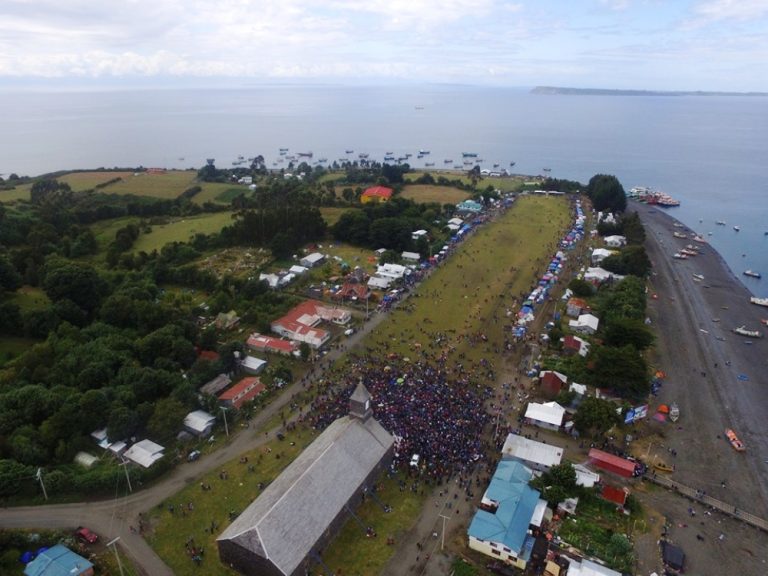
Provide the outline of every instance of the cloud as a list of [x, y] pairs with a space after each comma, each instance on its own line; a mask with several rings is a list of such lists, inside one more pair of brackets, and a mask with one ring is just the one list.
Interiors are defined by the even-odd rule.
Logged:
[[763, 18], [768, 15], [768, 2], [765, 0], [711, 0], [701, 3], [693, 10], [699, 17], [707, 21], [715, 21], [730, 20], [745, 21]]

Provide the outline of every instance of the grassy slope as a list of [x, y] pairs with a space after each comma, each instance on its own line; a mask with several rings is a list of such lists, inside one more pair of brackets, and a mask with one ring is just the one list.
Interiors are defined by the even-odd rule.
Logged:
[[441, 204], [449, 203], [456, 204], [470, 197], [470, 194], [465, 191], [458, 188], [432, 185], [422, 185], [415, 184], [405, 186], [400, 196], [421, 203], [426, 203], [435, 202]]
[[185, 242], [189, 240], [197, 233], [210, 234], [218, 231], [232, 222], [231, 212], [220, 212], [191, 217], [187, 217], [174, 220], [168, 224], [152, 226], [152, 231], [148, 234], [142, 233], [134, 245], [133, 251], [137, 252], [142, 251], [150, 252], [155, 249], [159, 250], [165, 244], [176, 241]]

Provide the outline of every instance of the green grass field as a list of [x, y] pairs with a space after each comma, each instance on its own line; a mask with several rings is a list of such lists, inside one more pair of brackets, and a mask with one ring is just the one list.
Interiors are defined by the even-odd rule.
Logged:
[[[484, 177], [478, 181], [477, 188], [483, 189], [490, 185], [499, 190], [509, 192], [513, 192], [520, 189], [526, 179], [521, 177], [514, 176], [510, 177]], [[426, 172], [430, 174], [434, 177], [443, 176], [451, 181], [457, 179], [466, 184], [471, 184], [471, 179], [466, 175], [466, 171], [450, 170], [437, 170], [427, 171], [418, 169], [405, 175], [405, 180], [411, 182], [417, 179]]]
[[227, 183], [205, 182], [200, 182], [196, 184], [203, 189], [197, 195], [193, 197], [193, 201], [197, 204], [203, 204], [208, 201], [218, 203], [229, 204], [233, 198], [240, 194], [249, 194], [250, 192], [247, 187]]
[[322, 216], [328, 226], [331, 226], [337, 222], [340, 218], [342, 214], [348, 211], [354, 210], [354, 208], [346, 207], [321, 207], [320, 210]]
[[176, 219], [165, 225], [153, 225], [150, 234], [142, 233], [134, 245], [133, 252], [158, 250], [166, 244], [176, 241], [185, 242], [189, 240], [197, 233], [208, 234], [220, 231], [224, 227], [232, 222], [231, 212], [220, 212]]
[[148, 196], [165, 199], [174, 199], [187, 189], [197, 184], [196, 179], [197, 173], [193, 170], [177, 171], [170, 171], [160, 174], [140, 173], [132, 175], [120, 182], [110, 185], [103, 189], [104, 193], [121, 194], [131, 194], [139, 196]]
[[[550, 256], [556, 251], [556, 244], [569, 219], [568, 204], [562, 198], [521, 197], [507, 213], [494, 223], [482, 227], [445, 263], [440, 271], [421, 284], [417, 291], [418, 296], [410, 301], [415, 305], [413, 311], [398, 310], [369, 337], [367, 345], [407, 355], [413, 352], [415, 346], [429, 346], [433, 337], [421, 332], [422, 327], [431, 332], [454, 332], [458, 338], [484, 333], [490, 342], [503, 342], [502, 323], [493, 321], [494, 317], [501, 320], [506, 309], [513, 309], [520, 293], [529, 291]], [[467, 340], [462, 339], [455, 350], [459, 353], [465, 352], [469, 358], [489, 357], [489, 352], [482, 346], [470, 346]]]
[[44, 291], [40, 288], [24, 285], [11, 295], [8, 300], [18, 305], [23, 310], [32, 310], [45, 308], [50, 304], [50, 300]]
[[419, 203], [433, 203], [446, 204], [444, 203], [456, 204], [470, 197], [470, 194], [463, 190], [457, 188], [442, 186], [430, 185], [412, 184], [404, 187], [400, 195], [401, 197], [412, 200]]
[[[94, 171], [92, 172], [75, 172], [64, 175], [56, 179], [60, 182], [68, 183], [72, 190], [77, 191], [92, 189], [97, 185], [107, 182], [116, 178], [120, 178], [127, 180], [134, 178], [133, 173], [129, 171], [117, 172]], [[104, 188], [105, 191], [109, 190], [113, 184]]]
[[11, 203], [20, 200], [24, 200], [28, 201], [30, 198], [30, 194], [31, 184], [26, 184], [24, 185], [18, 186], [11, 190], [4, 190], [0, 191], [0, 203]]

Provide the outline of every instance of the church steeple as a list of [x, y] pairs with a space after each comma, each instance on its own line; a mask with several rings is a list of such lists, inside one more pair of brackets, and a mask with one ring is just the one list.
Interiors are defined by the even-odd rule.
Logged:
[[371, 403], [371, 396], [361, 379], [349, 400], [349, 411], [350, 415], [364, 421], [372, 416]]

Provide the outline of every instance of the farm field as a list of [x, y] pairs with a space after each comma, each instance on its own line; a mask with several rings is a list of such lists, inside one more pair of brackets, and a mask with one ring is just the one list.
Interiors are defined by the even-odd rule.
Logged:
[[326, 223], [329, 227], [333, 225], [340, 219], [342, 214], [348, 211], [354, 210], [354, 208], [348, 207], [321, 207], [320, 210], [322, 216]]
[[400, 195], [402, 197], [420, 203], [456, 204], [472, 196], [467, 192], [458, 188], [443, 186], [416, 184], [411, 184], [404, 187]]
[[196, 184], [203, 189], [196, 195], [192, 199], [194, 203], [202, 205], [206, 202], [212, 202], [224, 204], [228, 204], [237, 196], [241, 194], [248, 195], [251, 193], [246, 186], [227, 183], [205, 182], [200, 182]]
[[137, 240], [133, 248], [134, 252], [158, 250], [170, 242], [186, 242], [197, 233], [208, 234], [217, 232], [232, 222], [232, 212], [220, 212], [197, 216], [174, 219], [170, 223], [162, 225], [152, 225], [152, 231], [148, 234], [142, 233]]
[[[69, 173], [57, 178], [59, 182], [67, 183], [74, 192], [92, 189], [97, 185], [102, 184], [114, 179], [119, 178], [126, 180], [134, 178], [133, 172], [127, 171], [116, 172], [98, 171], [90, 172], [75, 172]], [[109, 185], [104, 188], [108, 189], [114, 185]]]
[[146, 173], [131, 174], [128, 178], [104, 188], [103, 192], [117, 194], [131, 194], [139, 196], [147, 196], [165, 199], [174, 199], [187, 189], [196, 185], [196, 171], [190, 170], [181, 171], [179, 170], [156, 174]]
[[507, 309], [513, 310], [521, 295], [531, 290], [537, 275], [543, 271], [549, 256], [556, 251], [557, 242], [569, 221], [569, 206], [564, 198], [551, 198], [526, 196], [518, 199], [513, 207], [495, 222], [480, 228], [429, 278], [418, 287], [409, 302], [408, 309], [397, 309], [366, 341], [367, 347], [410, 355], [419, 347], [430, 347], [436, 333], [451, 333], [456, 344], [454, 351], [475, 360], [494, 356], [483, 346], [473, 346], [471, 340], [482, 335], [492, 342], [503, 342], [502, 323]]
[[[519, 190], [527, 179], [520, 176], [502, 177], [482, 177], [477, 184], [478, 189], [482, 189], [490, 185], [499, 190], [509, 192], [513, 192]], [[467, 175], [466, 171], [450, 170], [434, 170], [429, 171], [420, 169], [414, 169], [414, 171], [405, 175], [404, 177], [406, 181], [411, 182], [415, 180], [425, 173], [431, 174], [435, 178], [442, 176], [450, 180], [457, 179], [466, 184], [471, 184], [471, 178]]]
[[11, 190], [0, 190], [0, 203], [11, 203], [20, 200], [24, 200], [28, 201], [30, 198], [30, 194], [31, 184], [26, 184], [18, 186]]

